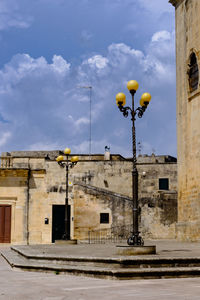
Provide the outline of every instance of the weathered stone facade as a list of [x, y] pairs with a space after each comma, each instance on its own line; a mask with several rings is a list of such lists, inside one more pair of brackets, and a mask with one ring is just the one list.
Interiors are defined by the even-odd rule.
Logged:
[[178, 141], [177, 143], [178, 149], [178, 219], [177, 230], [178, 238], [182, 240], [200, 240], [200, 150], [200, 87], [199, 78], [200, 56], [200, 41], [199, 37], [200, 33], [200, 0], [171, 0], [170, 2], [175, 6], [176, 12], [176, 61], [177, 65], [176, 69], [177, 77], [177, 132]]
[[[140, 230], [145, 238], [156, 238], [161, 239], [176, 238], [176, 225], [178, 213], [177, 208], [177, 172], [176, 159], [166, 156], [153, 156], [146, 156], [138, 157], [139, 185], [139, 195], [141, 211], [140, 222]], [[162, 180], [167, 181], [168, 179], [168, 189], [161, 189], [166, 187], [158, 186], [162, 184]]]
[[[122, 227], [132, 225], [132, 199], [126, 196], [108, 191], [108, 190], [87, 185], [80, 183], [74, 184], [74, 192], [73, 196], [74, 200], [74, 228], [75, 238], [84, 240], [88, 239], [88, 231], [101, 231], [101, 233], [106, 232], [105, 229], [110, 229], [113, 225], [119, 232]], [[100, 213], [109, 214], [109, 223], [100, 223]]]
[[[11, 224], [11, 243], [24, 244], [51, 243], [54, 229], [54, 209], [65, 205], [66, 181], [66, 174], [65, 169], [60, 167], [54, 159], [59, 155], [59, 151], [32, 151], [28, 152], [2, 153], [0, 175], [0, 206], [10, 205], [12, 209]], [[87, 239], [89, 230], [97, 230], [114, 226], [118, 227], [132, 224], [132, 163], [130, 159], [126, 159], [119, 155], [111, 155], [109, 160], [102, 155], [80, 155], [78, 164], [69, 171], [69, 205], [71, 205], [70, 230], [71, 239]], [[176, 159], [166, 156], [138, 156], [139, 186], [139, 195], [141, 211], [140, 216], [141, 230], [144, 237], [161, 238], [174, 238], [177, 212], [176, 203]], [[167, 181], [168, 187], [163, 189], [159, 185], [159, 179]], [[101, 215], [108, 217], [108, 222], [100, 222]]]

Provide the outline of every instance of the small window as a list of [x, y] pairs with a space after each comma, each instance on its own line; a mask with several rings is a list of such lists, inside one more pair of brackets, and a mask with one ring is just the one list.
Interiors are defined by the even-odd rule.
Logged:
[[159, 190], [169, 190], [169, 179], [167, 178], [160, 178], [159, 181]]
[[197, 59], [195, 53], [193, 52], [190, 56], [190, 60], [188, 72], [188, 76], [190, 91], [191, 92], [195, 91], [198, 87], [199, 77], [199, 73]]
[[103, 224], [109, 224], [109, 213], [100, 213], [100, 223]]

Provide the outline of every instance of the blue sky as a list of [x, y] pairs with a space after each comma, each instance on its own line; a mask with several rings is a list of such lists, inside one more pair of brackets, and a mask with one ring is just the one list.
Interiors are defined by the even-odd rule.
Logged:
[[0, 51], [1, 55], [0, 66], [0, 151], [27, 150], [52, 150], [70, 147], [74, 153], [89, 153], [89, 90], [79, 87], [92, 85], [92, 153], [103, 153], [105, 145], [110, 146], [112, 153], [119, 153], [125, 156], [131, 156], [131, 118], [125, 119], [116, 106], [115, 95], [119, 92], [124, 92], [127, 97], [127, 105], [130, 105], [131, 98], [126, 86], [129, 80], [134, 79], [139, 82], [139, 88], [135, 96], [136, 106], [143, 92], [151, 92], [152, 100], [142, 119], [136, 120], [137, 141], [142, 144], [142, 153], [166, 154], [176, 156], [176, 111], [175, 72], [175, 47], [174, 8], [165, 0], [21, 0], [0, 0]]

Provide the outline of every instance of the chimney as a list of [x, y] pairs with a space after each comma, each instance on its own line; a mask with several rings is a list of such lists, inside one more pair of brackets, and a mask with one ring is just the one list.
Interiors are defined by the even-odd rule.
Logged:
[[108, 161], [109, 159], [110, 161], [110, 147], [106, 146], [105, 147], [104, 160]]

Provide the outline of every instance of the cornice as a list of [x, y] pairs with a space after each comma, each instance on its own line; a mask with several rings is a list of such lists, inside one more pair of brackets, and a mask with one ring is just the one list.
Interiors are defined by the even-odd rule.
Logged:
[[175, 0], [169, 0], [168, 2], [172, 4], [174, 6], [175, 6], [177, 1]]
[[181, 4], [184, 0], [169, 0], [169, 4], [170, 2], [176, 9], [177, 7], [177, 6]]

